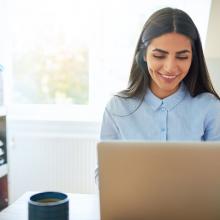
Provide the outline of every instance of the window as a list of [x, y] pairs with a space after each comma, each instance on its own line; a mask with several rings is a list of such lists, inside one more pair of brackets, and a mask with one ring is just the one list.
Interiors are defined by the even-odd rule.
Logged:
[[57, 3], [54, 1], [47, 5], [44, 1], [26, 1], [22, 5], [19, 1], [14, 8], [12, 22], [12, 30], [13, 54], [12, 58], [13, 78], [13, 85], [12, 102], [18, 104], [55, 104], [59, 103], [78, 104], [88, 104], [89, 72], [88, 66], [89, 62], [89, 49], [88, 40], [89, 34], [86, 29], [88, 25], [89, 17], [87, 13], [82, 13], [82, 2], [66, 1]]
[[208, 21], [210, 0], [205, 1], [201, 4], [187, 0], [172, 1], [138, 0], [97, 0], [93, 1], [85, 0], [37, 0], [8, 0], [7, 7], [8, 15], [10, 40], [12, 44], [8, 58], [10, 66], [8, 73], [10, 77], [9, 83], [11, 89], [9, 93], [9, 112], [20, 117], [21, 115], [25, 116], [36, 117], [37, 114], [53, 116], [54, 118], [61, 117], [76, 119], [82, 118], [100, 120], [104, 106], [112, 94], [126, 87], [134, 51], [138, 37], [145, 21], [153, 11], [166, 6], [177, 7], [187, 11], [193, 18], [200, 32], [204, 43]]

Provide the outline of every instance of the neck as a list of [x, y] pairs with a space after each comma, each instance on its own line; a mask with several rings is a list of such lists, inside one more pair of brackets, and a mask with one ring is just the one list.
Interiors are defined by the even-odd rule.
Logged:
[[173, 89], [171, 90], [167, 90], [162, 88], [156, 87], [153, 85], [151, 85], [150, 88], [153, 94], [159, 98], [162, 99], [166, 98], [172, 95], [173, 94], [179, 89], [180, 85], [179, 85]]

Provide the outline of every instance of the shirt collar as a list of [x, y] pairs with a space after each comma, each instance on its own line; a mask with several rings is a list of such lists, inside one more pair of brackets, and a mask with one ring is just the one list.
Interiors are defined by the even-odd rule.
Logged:
[[185, 97], [187, 89], [186, 88], [184, 84], [185, 83], [181, 83], [180, 88], [173, 94], [163, 99], [161, 99], [154, 95], [150, 89], [148, 89], [144, 99], [144, 103], [145, 102], [151, 106], [154, 110], [157, 110], [161, 105], [169, 111], [170, 110], [176, 106], [179, 102], [181, 102], [184, 97]]

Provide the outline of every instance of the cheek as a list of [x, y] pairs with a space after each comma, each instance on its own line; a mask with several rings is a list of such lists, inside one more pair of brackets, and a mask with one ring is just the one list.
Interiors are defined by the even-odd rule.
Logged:
[[191, 65], [191, 61], [190, 63], [186, 63], [180, 66], [181, 72], [184, 73], [185, 73], [185, 75], [188, 73]]
[[163, 65], [162, 64], [160, 61], [158, 61], [151, 59], [147, 59], [147, 62], [148, 70], [151, 74], [156, 71], [157, 71], [162, 68]]

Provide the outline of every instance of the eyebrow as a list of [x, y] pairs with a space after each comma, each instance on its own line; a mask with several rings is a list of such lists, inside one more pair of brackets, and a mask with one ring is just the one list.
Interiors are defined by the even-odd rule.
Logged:
[[[157, 48], [153, 49], [153, 52], [157, 51], [155, 52], [160, 52], [165, 54], [169, 54], [169, 52], [158, 48]], [[177, 54], [179, 54], [177, 55], [185, 53], [189, 53], [192, 51], [185, 49], [177, 52], [175, 53]]]

